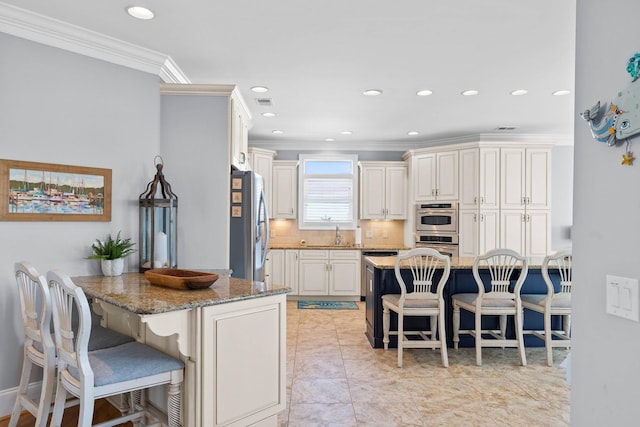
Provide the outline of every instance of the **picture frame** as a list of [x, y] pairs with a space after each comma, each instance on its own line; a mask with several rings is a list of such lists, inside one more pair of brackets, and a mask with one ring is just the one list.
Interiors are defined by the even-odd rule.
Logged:
[[112, 173], [111, 169], [0, 159], [0, 221], [95, 221], [106, 222], [111, 221], [112, 183]]

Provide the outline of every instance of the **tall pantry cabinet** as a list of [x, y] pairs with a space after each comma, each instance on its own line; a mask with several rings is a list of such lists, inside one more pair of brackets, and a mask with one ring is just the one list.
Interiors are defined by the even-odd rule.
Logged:
[[541, 148], [517, 147], [501, 149], [501, 245], [519, 252], [535, 260], [541, 260], [547, 253], [550, 247], [551, 195], [551, 149]]

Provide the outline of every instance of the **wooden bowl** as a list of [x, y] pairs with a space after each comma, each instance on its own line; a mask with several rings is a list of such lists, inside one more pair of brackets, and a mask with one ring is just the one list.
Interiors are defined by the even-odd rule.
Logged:
[[152, 269], [144, 272], [146, 278], [151, 284], [177, 289], [201, 289], [210, 287], [219, 277], [217, 274], [189, 270], [177, 269]]

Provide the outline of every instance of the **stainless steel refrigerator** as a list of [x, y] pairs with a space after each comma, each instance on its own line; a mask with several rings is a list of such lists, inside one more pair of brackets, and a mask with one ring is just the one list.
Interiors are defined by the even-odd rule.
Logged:
[[265, 263], [268, 249], [269, 229], [269, 218], [264, 189], [264, 179], [253, 171], [234, 171], [231, 175], [230, 254], [230, 267], [232, 271], [232, 276], [257, 281], [264, 281], [265, 275]]

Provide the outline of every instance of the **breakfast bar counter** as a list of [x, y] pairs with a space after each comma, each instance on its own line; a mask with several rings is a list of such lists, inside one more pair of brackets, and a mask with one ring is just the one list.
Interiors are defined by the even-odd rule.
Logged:
[[[117, 277], [95, 276], [72, 277], [73, 282], [82, 288], [87, 296], [93, 300], [93, 308], [102, 318], [102, 325], [134, 337], [138, 340], [184, 361], [185, 373], [183, 388], [183, 426], [242, 426], [246, 425], [277, 426], [277, 414], [286, 407], [286, 295], [290, 288], [231, 277], [221, 271], [218, 278], [208, 289], [184, 290], [153, 285], [140, 273], [126, 273]], [[153, 395], [162, 391], [152, 390], [151, 403], [162, 406], [163, 397]]]

